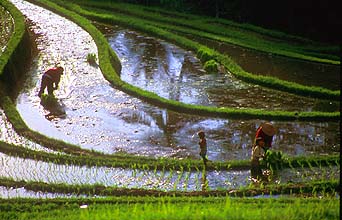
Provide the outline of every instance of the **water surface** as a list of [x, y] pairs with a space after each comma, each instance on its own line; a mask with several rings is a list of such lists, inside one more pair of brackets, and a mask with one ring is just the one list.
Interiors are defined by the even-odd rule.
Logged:
[[[31, 21], [29, 29], [37, 35], [36, 42], [39, 52], [28, 72], [28, 78], [17, 100], [17, 109], [29, 127], [45, 135], [76, 144], [85, 149], [90, 149], [110, 154], [121, 152], [154, 157], [199, 158], [197, 131], [204, 130], [207, 135], [209, 160], [249, 159], [252, 143], [256, 129], [264, 121], [258, 120], [236, 120], [212, 118], [181, 114], [152, 106], [113, 88], [104, 78], [99, 68], [88, 64], [86, 58], [88, 53], [97, 53], [97, 48], [90, 35], [73, 23], [44, 9], [34, 6], [30, 3], [13, 0], [20, 9]], [[201, 89], [206, 86], [208, 77], [212, 77], [212, 84], [207, 85], [211, 89], [215, 89], [217, 84], [230, 85], [217, 79], [225, 80], [232, 83], [231, 92], [240, 88], [263, 88], [243, 83], [227, 76], [206, 75], [203, 71], [201, 65], [193, 54], [169, 43], [128, 30], [117, 27], [111, 27], [108, 33], [109, 42], [115, 47], [123, 65], [122, 77], [144, 87], [148, 87], [170, 98], [174, 98], [186, 102], [217, 104], [218, 101], [208, 102], [209, 93]], [[274, 149], [282, 151], [290, 156], [297, 155], [327, 154], [340, 151], [340, 132], [338, 123], [284, 122], [272, 121], [277, 128], [273, 145]], [[40, 105], [40, 100], [37, 96], [43, 71], [56, 63], [61, 63], [65, 69], [59, 88], [55, 93], [66, 113], [65, 117], [48, 120], [44, 116], [50, 113]], [[316, 101], [292, 97], [286, 102], [291, 102], [296, 110], [309, 108]], [[242, 107], [256, 106], [255, 95], [246, 96], [247, 92], [242, 89], [239, 100], [233, 99], [234, 102], [241, 103]], [[279, 108], [286, 105], [281, 101], [275, 102], [269, 108]], [[217, 99], [232, 100], [222, 95], [222, 90], [218, 91]], [[265, 93], [265, 99], [273, 97]], [[283, 97], [290, 96], [286, 93], [281, 93]]]

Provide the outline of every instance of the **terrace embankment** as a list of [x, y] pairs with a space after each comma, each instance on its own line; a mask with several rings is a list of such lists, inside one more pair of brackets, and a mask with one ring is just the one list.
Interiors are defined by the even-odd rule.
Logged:
[[[149, 156], [185, 158], [183, 157], [198, 158], [197, 140], [195, 134], [199, 129], [208, 130], [209, 158], [213, 160], [242, 159], [249, 158], [254, 132], [262, 120], [251, 120], [221, 119], [181, 114], [149, 105], [135, 98], [129, 96], [111, 87], [103, 77], [98, 67], [89, 65], [86, 61], [87, 54], [92, 53], [97, 54], [96, 47], [89, 35], [75, 24], [46, 10], [27, 3], [18, 2], [18, 7], [22, 7], [23, 13], [32, 20], [31, 30], [39, 35], [36, 41], [40, 51], [29, 71], [30, 80], [25, 84], [25, 90], [22, 90], [17, 102], [17, 107], [21, 115], [29, 126], [43, 134], [79, 145], [83, 148], [96, 150], [107, 153], [125, 152], [140, 155]], [[120, 57], [123, 64], [122, 77], [154, 89], [164, 89], [169, 87], [159, 86], [153, 83], [165, 80], [165, 83], [172, 81], [181, 86], [187, 83], [187, 79], [192, 78], [193, 84], [211, 82], [220, 79], [227, 81], [222, 75], [208, 76], [204, 74], [200, 64], [193, 54], [171, 44], [130, 30], [119, 30], [108, 37], [114, 48], [123, 52]], [[274, 147], [290, 155], [294, 155], [337, 152], [339, 148], [338, 137], [338, 123], [332, 122], [323, 123], [303, 122], [274, 122], [279, 129], [274, 141]], [[40, 100], [36, 95], [38, 91], [41, 74], [46, 68], [60, 62], [65, 67], [66, 73], [63, 77], [59, 90], [55, 93], [66, 110], [66, 118], [55, 118], [49, 121], [43, 116], [48, 113], [40, 104]], [[265, 92], [265, 97], [275, 91], [269, 91], [240, 82], [231, 78], [232, 91], [239, 88], [242, 99], [237, 102], [249, 108], [248, 103], [254, 103], [257, 96], [243, 97], [250, 90], [241, 88], [257, 89]], [[298, 110], [303, 107], [302, 98], [295, 96], [284, 104], [284, 99], [270, 101], [274, 109], [287, 106], [292, 108], [295, 104]], [[191, 95], [186, 95], [183, 91], [190, 91], [191, 87], [179, 87], [180, 97], [186, 97], [179, 101], [187, 101]], [[211, 94], [204, 91], [194, 89], [192, 93], [204, 96]], [[314, 108], [316, 100], [310, 99], [307, 109]], [[276, 93], [280, 96], [288, 97], [288, 93]], [[197, 102], [200, 98], [196, 95], [192, 102]], [[217, 93], [221, 93], [228, 88], [224, 87]], [[134, 64], [140, 64], [133, 70]], [[144, 45], [139, 43], [145, 41]], [[180, 80], [181, 75], [184, 80]]]
[[[20, 90], [17, 106], [26, 122], [41, 133], [79, 144], [83, 147], [110, 153], [124, 151], [135, 154], [162, 157], [198, 157], [197, 140], [193, 135], [200, 129], [208, 130], [209, 158], [215, 160], [244, 159], [249, 158], [250, 147], [256, 127], [263, 121], [259, 120], [237, 120], [202, 117], [185, 115], [152, 106], [112, 88], [104, 78], [97, 65], [91, 65], [85, 61], [89, 53], [97, 54], [97, 49], [89, 34], [73, 23], [46, 10], [21, 1], [14, 1], [31, 20], [31, 30], [39, 36], [36, 41], [40, 51], [29, 71], [30, 80], [25, 83], [25, 90]], [[249, 171], [197, 170], [197, 172], [182, 170], [153, 170], [140, 165], [138, 169], [126, 169], [96, 166], [87, 167], [70, 164], [59, 164], [55, 161], [42, 162], [37, 159], [23, 159], [1, 153], [1, 160], [5, 167], [1, 176], [28, 181], [38, 181], [39, 187], [47, 182], [47, 187], [54, 187], [54, 184], [67, 184], [66, 188], [74, 184], [86, 185], [94, 191], [109, 186], [129, 187], [153, 189], [175, 190], [180, 191], [209, 189], [238, 188], [249, 184]], [[155, 71], [169, 75], [166, 81], [178, 80], [180, 75], [187, 74], [196, 78], [197, 71], [202, 72], [201, 65], [193, 55], [169, 43], [134, 32], [120, 29], [114, 36], [114, 48], [122, 51], [121, 61], [129, 60], [126, 67], [131, 67], [134, 62], [142, 64], [143, 68], [133, 69], [139, 79], [143, 78], [142, 72], [152, 75], [147, 79], [158, 81], [165, 78], [156, 75]], [[290, 155], [329, 154], [339, 150], [338, 123], [281, 122], [272, 121], [279, 128], [275, 140], [275, 145]], [[66, 117], [47, 120], [44, 116], [47, 112], [40, 104], [36, 95], [41, 74], [46, 68], [57, 63], [62, 64], [67, 69], [60, 88], [56, 93], [60, 103], [66, 110]], [[320, 181], [327, 179], [336, 180], [339, 174], [339, 161], [334, 166], [329, 166], [330, 172], [325, 167], [309, 168], [291, 168], [283, 170], [275, 182], [304, 181], [308, 179]], [[148, 43], [138, 45], [143, 51], [128, 53], [136, 48], [135, 42], [139, 37]], [[129, 78], [130, 69], [123, 69], [123, 78]], [[148, 50], [154, 45], [162, 45], [162, 50]], [[309, 146], [302, 144], [314, 142], [314, 145]], [[227, 191], [222, 191], [220, 195], [226, 195]], [[149, 51], [162, 53], [148, 54]], [[144, 84], [150, 83], [144, 78]], [[75, 47], [69, 48], [70, 43]], [[191, 60], [186, 64], [185, 59]], [[314, 192], [311, 186], [309, 191]], [[116, 139], [110, 139], [113, 135]], [[130, 38], [130, 34], [135, 36]]]
[[[35, 50], [28, 31], [25, 27], [24, 19], [18, 11], [11, 5], [6, 2], [2, 2], [0, 6], [1, 21], [4, 28], [1, 28], [1, 38], [0, 45], [1, 49], [0, 54], [5, 58], [5, 63], [1, 63], [1, 70], [0, 79], [5, 82], [6, 86], [11, 85], [11, 89], [6, 90], [13, 96], [18, 95], [15, 92], [19, 90], [12, 88], [19, 86], [19, 82], [23, 80], [25, 74], [27, 69], [30, 65]], [[6, 50], [8, 44], [10, 48]], [[12, 13], [16, 15], [12, 17]]]

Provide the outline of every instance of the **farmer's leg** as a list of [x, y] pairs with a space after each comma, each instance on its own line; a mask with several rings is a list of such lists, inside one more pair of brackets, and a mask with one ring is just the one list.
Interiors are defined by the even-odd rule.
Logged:
[[49, 82], [47, 84], [48, 93], [49, 95], [53, 95], [54, 87], [53, 88], [53, 83], [50, 79]]
[[48, 79], [43, 75], [41, 82], [40, 90], [39, 91], [38, 96], [41, 97], [41, 96], [44, 92], [45, 88], [47, 87]]

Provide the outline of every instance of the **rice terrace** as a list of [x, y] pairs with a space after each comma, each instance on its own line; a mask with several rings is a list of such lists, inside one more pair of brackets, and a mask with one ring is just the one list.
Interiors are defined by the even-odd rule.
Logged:
[[[245, 1], [208, 1], [179, 1], [47, 0], [0, 0], [0, 219], [203, 219], [340, 219], [340, 45], [334, 41], [309, 33], [292, 33], [251, 23], [247, 18], [257, 20], [248, 9], [235, 12]], [[227, 19], [228, 15], [238, 17], [242, 22]]]

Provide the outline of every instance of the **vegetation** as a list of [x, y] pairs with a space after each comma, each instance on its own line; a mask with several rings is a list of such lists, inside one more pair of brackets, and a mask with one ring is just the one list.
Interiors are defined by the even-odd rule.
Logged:
[[278, 79], [273, 77], [258, 75], [254, 75], [245, 71], [232, 60], [232, 59], [198, 43], [181, 36], [171, 33], [166, 29], [155, 26], [144, 20], [131, 17], [127, 17], [127, 15], [115, 14], [115, 15], [111, 12], [107, 12], [107, 14], [100, 13], [96, 13], [96, 10], [86, 10], [77, 5], [66, 2], [60, 2], [58, 3], [73, 11], [91, 19], [110, 24], [115, 23], [142, 31], [156, 36], [171, 42], [173, 42], [187, 49], [193, 50], [198, 53], [202, 62], [208, 61], [202, 59], [201, 54], [204, 50], [206, 55], [205, 59], [213, 59], [222, 64], [222, 65], [239, 79], [271, 88], [300, 95], [318, 98], [338, 100], [340, 95], [340, 91], [332, 91], [324, 88], [308, 86], [304, 86], [299, 84]]
[[[71, 185], [63, 183], [48, 183], [0, 178], [0, 186], [22, 188], [35, 192], [63, 193], [63, 195], [88, 196], [87, 198], [29, 199], [0, 199], [0, 219], [166, 219], [306, 219], [337, 219], [340, 215], [339, 199], [335, 196], [340, 193], [340, 183], [337, 179], [305, 181], [303, 176], [303, 183], [269, 184], [258, 184], [235, 189], [206, 190], [189, 192], [123, 188], [99, 185]], [[172, 33], [155, 24], [128, 16], [124, 19], [117, 14], [113, 15], [85, 9], [65, 1], [55, 1], [59, 6], [50, 1], [40, 0], [34, 2], [42, 5], [73, 20], [91, 34], [97, 45], [99, 53], [98, 58], [99, 65], [107, 80], [125, 92], [162, 107], [187, 113], [232, 118], [251, 118], [280, 120], [339, 121], [340, 112], [298, 112], [268, 111], [253, 109], [242, 110], [188, 105], [170, 100], [163, 99], [150, 92], [139, 89], [122, 81], [118, 74], [121, 68], [119, 60], [103, 36], [87, 19], [69, 10], [85, 15], [93, 19], [110, 23], [114, 22], [132, 27], [171, 41], [195, 51], [209, 72], [217, 70], [218, 65], [224, 65], [238, 77], [250, 82], [265, 85], [286, 91], [323, 98], [334, 99], [339, 98], [339, 92], [302, 86], [268, 77], [259, 78], [244, 71], [228, 57], [177, 34], [180, 30]], [[83, 149], [77, 146], [47, 137], [29, 129], [20, 116], [6, 90], [5, 83], [0, 81], [0, 105], [9, 120], [19, 134], [57, 152], [53, 154], [29, 149], [0, 141], [0, 152], [16, 157], [42, 161], [52, 164], [60, 164], [95, 167], [121, 167], [143, 171], [177, 171], [180, 178], [185, 171], [205, 172], [212, 170], [232, 170], [249, 169], [250, 160], [211, 162], [204, 168], [202, 162], [197, 160], [158, 159], [121, 154], [109, 155]], [[286, 167], [291, 169], [304, 168], [312, 169], [316, 167], [326, 172], [331, 167], [340, 167], [340, 155], [301, 157], [289, 158], [278, 152], [269, 151], [265, 166], [279, 172]], [[11, 9], [11, 14], [20, 18], [18, 22], [21, 31], [25, 29], [22, 15], [10, 4], [5, 0], [0, 3]], [[14, 51], [23, 35], [19, 35], [17, 43], [9, 43], [8, 50]], [[10, 53], [0, 58], [0, 65], [13, 57]], [[89, 54], [89, 60], [96, 59], [96, 55]], [[208, 29], [202, 32], [214, 33]], [[258, 195], [262, 198], [249, 198]], [[287, 195], [273, 198], [274, 195]], [[203, 34], [196, 29], [194, 33]], [[46, 100], [54, 103], [56, 99]], [[99, 196], [105, 196], [105, 198], [94, 198]], [[0, 69], [0, 77], [4, 69]], [[139, 12], [132, 10], [132, 14]]]
[[10, 61], [11, 57], [13, 60], [13, 57], [17, 50], [24, 36], [25, 32], [25, 21], [23, 16], [17, 8], [11, 3], [7, 1], [0, 1], [0, 6], [2, 6], [7, 10], [8, 10], [14, 19], [14, 24], [15, 22], [13, 34], [7, 43], [7, 45], [6, 50], [1, 54], [0, 59], [0, 80], [3, 76], [4, 78], [3, 73], [6, 66]]
[[0, 199], [1, 210], [6, 210], [6, 212], [0, 212], [0, 218], [5, 219], [59, 219], [74, 220], [92, 219], [96, 220], [105, 219], [178, 219], [242, 219], [281, 219], [302, 219], [339, 219], [339, 199], [324, 198], [322, 199], [309, 198], [304, 200], [292, 198], [262, 199], [248, 199], [204, 197], [199, 198], [173, 197], [151, 198], [147, 197], [123, 197], [121, 198], [95, 199], [97, 200], [85, 199], [78, 200], [72, 199], [57, 199], [44, 201], [40, 200], [10, 200], [3, 204]]
[[[237, 23], [231, 21], [208, 18], [201, 16], [196, 16], [189, 14], [178, 13], [177, 16], [172, 16], [169, 10], [154, 10], [149, 7], [143, 7], [130, 4], [114, 3], [111, 1], [98, 2], [92, 1], [83, 1], [73, 0], [79, 5], [83, 6], [84, 9], [102, 14], [109, 14], [114, 13], [122, 16], [127, 14], [136, 18], [143, 19], [150, 24], [165, 29], [179, 33], [189, 34], [219, 41], [237, 45], [266, 52], [300, 59], [338, 64], [339, 63], [338, 50], [338, 46], [329, 46], [325, 45], [305, 39], [287, 35], [283, 33], [277, 32], [256, 27], [252, 25]], [[289, 44], [288, 40], [296, 41], [298, 45]], [[258, 34], [270, 36], [267, 40], [263, 37], [259, 37]]]
[[89, 53], [87, 56], [87, 62], [92, 65], [95, 64], [96, 64], [97, 58], [96, 59], [96, 54], [92, 53]]
[[[122, 154], [112, 155], [92, 155], [82, 154], [78, 155], [54, 154], [38, 151], [31, 150], [17, 145], [10, 144], [0, 141], [0, 152], [13, 156], [47, 162], [52, 162], [56, 164], [66, 164], [82, 166], [84, 165], [89, 166], [119, 167], [130, 168], [138, 168], [148, 170], [163, 170], [167, 169], [184, 170], [203, 170], [203, 164], [200, 160], [187, 159], [177, 160], [179, 159], [163, 158], [160, 159]], [[291, 168], [338, 166], [340, 162], [339, 155], [320, 156], [294, 157], [290, 158], [277, 152], [270, 151], [266, 162], [275, 169], [292, 167]], [[206, 167], [206, 171], [213, 170], [238, 170], [249, 169], [250, 165], [250, 160], [230, 160], [232, 161], [220, 162], [209, 162]], [[265, 164], [265, 169], [267, 164]]]

